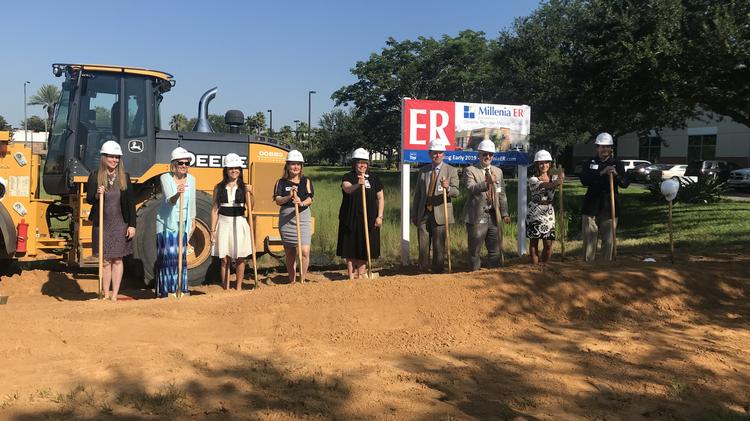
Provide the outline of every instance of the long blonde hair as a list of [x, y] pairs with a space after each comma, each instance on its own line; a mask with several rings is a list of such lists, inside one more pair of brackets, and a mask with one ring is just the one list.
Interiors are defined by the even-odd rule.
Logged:
[[[108, 178], [107, 174], [106, 155], [101, 155], [100, 164], [97, 176], [97, 182], [99, 186], [105, 186], [105, 190], [109, 190], [109, 185]], [[119, 189], [124, 192], [127, 188], [127, 184], [126, 175], [123, 162], [122, 161], [122, 156], [121, 156], [117, 166], [115, 169], [117, 181], [119, 185]]]

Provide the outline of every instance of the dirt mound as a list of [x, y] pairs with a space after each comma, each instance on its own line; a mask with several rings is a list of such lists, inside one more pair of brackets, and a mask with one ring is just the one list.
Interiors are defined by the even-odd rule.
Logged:
[[385, 276], [373, 281], [331, 281], [342, 276], [337, 273], [314, 273], [312, 283], [263, 287], [248, 292], [223, 291], [215, 286], [200, 287], [181, 300], [141, 299], [118, 303], [91, 301], [97, 279], [75, 280], [70, 274], [36, 271], [1, 279], [0, 295], [12, 295], [8, 305], [0, 306], [0, 358], [4, 369], [0, 381], [0, 419], [425, 419], [650, 419], [726, 418], [747, 416], [750, 378], [750, 332], [747, 327], [750, 310], [750, 259], [741, 256], [695, 257], [675, 264], [647, 264], [632, 256], [612, 264], [554, 263], [540, 269], [521, 264], [504, 269], [455, 274]]

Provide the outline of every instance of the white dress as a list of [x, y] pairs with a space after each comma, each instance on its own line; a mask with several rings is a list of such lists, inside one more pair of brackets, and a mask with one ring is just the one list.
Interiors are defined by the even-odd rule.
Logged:
[[250, 229], [246, 217], [243, 212], [238, 216], [221, 215], [222, 209], [230, 212], [238, 208], [244, 208], [244, 203], [235, 203], [234, 200], [237, 186], [226, 188], [229, 202], [219, 204], [219, 210], [218, 223], [216, 235], [216, 241], [212, 248], [212, 255], [221, 258], [228, 256], [234, 259], [248, 257], [252, 252], [252, 246], [250, 234]]

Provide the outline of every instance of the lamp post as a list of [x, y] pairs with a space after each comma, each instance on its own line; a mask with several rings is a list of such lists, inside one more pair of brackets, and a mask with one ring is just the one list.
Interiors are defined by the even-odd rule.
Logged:
[[300, 120], [294, 120], [295, 126], [295, 138], [298, 145], [299, 143], [299, 126]]
[[311, 139], [310, 135], [311, 133], [311, 96], [312, 94], [316, 94], [317, 92], [311, 89], [308, 93], [308, 126], [307, 130], [308, 130], [307, 142], [308, 142], [307, 146], [309, 149], [310, 145], [309, 143]]
[[272, 113], [272, 109], [268, 109], [267, 111], [269, 114], [269, 136], [272, 136], [273, 134], [273, 126]]
[[24, 134], [25, 142], [28, 142], [27, 118], [27, 102], [26, 85], [31, 83], [29, 82], [31, 81], [25, 81], [23, 86], [24, 88]]

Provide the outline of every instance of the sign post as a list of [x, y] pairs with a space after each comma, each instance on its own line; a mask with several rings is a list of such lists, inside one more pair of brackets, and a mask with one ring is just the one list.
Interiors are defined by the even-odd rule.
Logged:
[[[402, 102], [401, 196], [401, 260], [403, 265], [408, 265], [410, 260], [410, 181], [409, 172], [411, 163], [423, 164], [431, 162], [428, 151], [430, 140], [441, 139], [446, 145], [444, 162], [454, 165], [472, 165], [478, 160], [477, 153], [475, 149], [482, 140], [488, 139], [494, 142], [498, 151], [493, 157], [493, 166], [516, 166], [518, 175], [518, 256], [525, 254], [525, 218], [527, 206], [526, 181], [526, 167], [529, 163], [529, 155], [530, 107], [526, 105], [509, 105], [419, 100], [404, 98]], [[456, 215], [456, 221], [460, 220], [460, 215]]]

